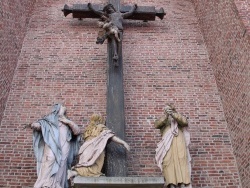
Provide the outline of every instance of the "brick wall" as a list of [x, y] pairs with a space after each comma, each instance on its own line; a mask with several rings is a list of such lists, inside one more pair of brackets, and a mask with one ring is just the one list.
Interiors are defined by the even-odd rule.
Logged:
[[29, 20], [30, 15], [35, 1], [29, 0], [20, 1], [18, 0], [1, 0], [0, 3], [0, 52], [1, 50], [0, 57], [0, 115], [0, 122], [1, 122], [9, 92], [14, 73], [17, 63], [19, 54], [21, 50], [22, 44], [26, 31]]
[[235, 3], [238, 10], [238, 13], [247, 30], [248, 34], [250, 34], [250, 1], [248, 0], [234, 0]]
[[249, 187], [250, 181], [250, 167], [249, 163], [250, 159], [250, 155], [249, 151], [250, 141], [249, 136], [250, 132], [249, 111], [250, 97], [249, 93], [250, 89], [250, 74], [250, 58], [249, 31], [249, 13], [249, 2], [247, 5], [247, 1], [234, 1], [237, 5], [236, 7], [233, 1], [215, 1], [194, 1], [196, 11], [199, 22], [203, 32], [210, 58], [211, 63], [213, 68], [219, 91], [223, 103], [224, 111], [231, 137], [232, 143], [238, 166], [243, 187]]
[[[153, 5], [158, 8], [163, 7], [167, 13], [165, 19], [161, 21], [158, 19], [154, 22], [125, 21], [124, 25], [125, 29], [123, 43], [125, 105], [126, 127], [126, 139], [131, 147], [131, 151], [128, 155], [129, 176], [160, 176], [162, 172], [157, 168], [154, 158], [156, 145], [160, 138], [159, 130], [155, 130], [153, 124], [155, 119], [162, 115], [162, 109], [166, 103], [175, 103], [177, 110], [189, 118], [191, 136], [192, 174], [193, 187], [230, 188], [241, 187], [238, 171], [231, 144], [229, 133], [225, 119], [221, 101], [207, 51], [192, 2], [180, 0], [171, 1], [167, 0], [137, 0], [137, 5]], [[29, 123], [46, 114], [54, 103], [62, 101], [68, 108], [68, 116], [77, 123], [86, 124], [90, 115], [95, 112], [105, 115], [106, 103], [106, 92], [107, 68], [106, 59], [107, 49], [106, 45], [95, 45], [98, 30], [94, 19], [74, 20], [70, 17], [64, 18], [60, 10], [65, 3], [70, 4], [79, 2], [75, 0], [44, 0], [37, 2], [23, 44], [22, 50], [6, 108], [0, 131], [1, 144], [0, 173], [1, 178], [0, 183], [1, 187], [19, 187], [32, 186], [36, 178], [35, 167], [32, 145], [32, 131], [22, 129], [24, 123]], [[95, 3], [102, 3], [105, 1], [91, 1]], [[128, 4], [135, 1], [123, 1]]]

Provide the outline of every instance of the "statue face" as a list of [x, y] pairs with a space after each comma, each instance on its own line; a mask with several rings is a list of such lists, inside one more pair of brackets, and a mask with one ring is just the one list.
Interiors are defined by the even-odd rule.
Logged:
[[115, 12], [116, 12], [116, 11], [112, 4], [110, 4], [106, 5], [103, 9], [103, 13], [104, 12], [107, 14], [111, 14]]
[[107, 10], [107, 12], [108, 14], [113, 13], [116, 11], [110, 6]]

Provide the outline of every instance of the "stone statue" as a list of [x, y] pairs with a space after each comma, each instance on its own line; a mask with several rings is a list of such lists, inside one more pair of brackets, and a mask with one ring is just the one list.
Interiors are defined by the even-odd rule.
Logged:
[[51, 113], [47, 115], [35, 122], [30, 125], [33, 130], [33, 143], [34, 151], [37, 163], [37, 174], [38, 178], [33, 188], [51, 187], [49, 188], [68, 188], [67, 177], [67, 171], [71, 166], [72, 161], [77, 154], [79, 149], [80, 133], [79, 127], [65, 116], [66, 109], [67, 108], [60, 104], [55, 104]]
[[103, 29], [104, 32], [100, 32], [101, 34], [104, 33], [103, 36], [101, 36], [97, 38], [97, 42], [95, 43], [100, 44], [98, 43], [102, 44], [107, 36], [114, 35], [116, 40], [119, 42], [121, 41], [119, 37], [119, 31], [118, 27], [113, 24], [109, 19], [109, 18], [103, 15], [102, 17], [101, 15], [101, 19], [98, 22], [98, 26]]
[[161, 134], [163, 139], [158, 143], [156, 151], [156, 160], [157, 164], [162, 171], [165, 179], [165, 187], [175, 188], [180, 187], [182, 188], [187, 187], [191, 187], [191, 169], [190, 164], [191, 158], [189, 152], [188, 146], [190, 142], [190, 136], [186, 129], [188, 125], [187, 119], [176, 111], [174, 107], [170, 105], [165, 106], [165, 115], [155, 121], [155, 128], [160, 129]]
[[[106, 31], [103, 36], [99, 36], [97, 39], [97, 43], [98, 43], [102, 44], [108, 36], [111, 40], [111, 41], [114, 51], [113, 57], [113, 61], [114, 61], [116, 66], [118, 66], [117, 62], [118, 58], [118, 44], [120, 41], [122, 37], [123, 27], [123, 19], [124, 19], [132, 15], [134, 15], [133, 14], [137, 8], [137, 7], [136, 3], [131, 10], [129, 12], [125, 13], [121, 13], [119, 10], [117, 11], [112, 4], [110, 4], [106, 5], [103, 9], [103, 11], [98, 11], [94, 9], [91, 3], [88, 3], [88, 5], [89, 9], [101, 17], [102, 21], [104, 18], [104, 23], [103, 28]], [[112, 32], [109, 31], [112, 30]], [[116, 34], [117, 32], [117, 36]]]
[[107, 128], [104, 124], [105, 123], [103, 117], [99, 115], [95, 114], [93, 114], [90, 119], [89, 123], [85, 129], [83, 134], [84, 142], [79, 151], [79, 160], [78, 164], [73, 167], [72, 170], [68, 170], [68, 179], [71, 179], [70, 178], [78, 175], [86, 177], [98, 177], [102, 175], [105, 175], [101, 172], [104, 162], [105, 152], [105, 148], [108, 141], [110, 139], [115, 142], [122, 145], [129, 151], [129, 146], [126, 142], [115, 136], [113, 132]]

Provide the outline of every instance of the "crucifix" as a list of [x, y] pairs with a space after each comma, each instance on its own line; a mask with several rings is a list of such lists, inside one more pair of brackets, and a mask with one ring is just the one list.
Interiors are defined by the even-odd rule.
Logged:
[[[106, 123], [107, 127], [114, 131], [119, 138], [124, 139], [125, 137], [125, 128], [124, 105], [123, 73], [122, 42], [123, 28], [122, 19], [128, 19], [148, 21], [154, 21], [157, 15], [162, 20], [165, 14], [163, 7], [156, 11], [155, 6], [137, 6], [136, 4], [132, 6], [124, 6], [120, 4], [120, 0], [108, 0], [108, 4], [105, 6], [93, 4], [73, 4], [73, 8], [65, 5], [63, 10], [65, 17], [72, 12], [73, 18], [79, 18], [77, 19], [88, 18], [99, 18], [98, 25], [102, 30], [98, 35], [96, 43], [101, 45], [108, 38], [108, 47], [107, 45], [108, 56], [107, 60], [108, 64], [107, 98], [107, 112]], [[126, 176], [127, 172], [126, 152], [124, 148], [111, 142], [107, 146], [106, 151], [105, 172], [106, 176]]]

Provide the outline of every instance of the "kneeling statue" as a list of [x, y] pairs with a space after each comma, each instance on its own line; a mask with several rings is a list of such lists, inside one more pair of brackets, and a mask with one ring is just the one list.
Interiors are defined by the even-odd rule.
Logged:
[[114, 133], [105, 126], [105, 122], [102, 116], [101, 115], [93, 114], [90, 119], [90, 122], [84, 130], [83, 136], [84, 140], [84, 142], [79, 151], [79, 162], [72, 168], [73, 169], [68, 171], [68, 179], [71, 179], [70, 178], [78, 175], [86, 177], [98, 177], [104, 175], [101, 171], [104, 163], [105, 152], [105, 148], [108, 141], [110, 139], [115, 142], [122, 145], [129, 151], [129, 145], [124, 141], [114, 135]]

